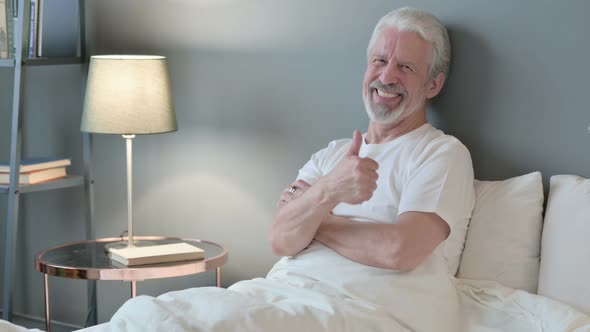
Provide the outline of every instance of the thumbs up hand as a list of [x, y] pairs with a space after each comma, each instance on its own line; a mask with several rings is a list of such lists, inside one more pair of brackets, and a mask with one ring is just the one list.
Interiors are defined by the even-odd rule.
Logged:
[[328, 198], [336, 203], [344, 202], [350, 204], [359, 204], [370, 199], [377, 186], [378, 175], [377, 170], [379, 166], [377, 162], [369, 158], [360, 158], [358, 155], [363, 139], [359, 131], [355, 130], [353, 134], [353, 138], [350, 146], [344, 157], [332, 171], [318, 180], [316, 186], [321, 186], [325, 191]]
[[348, 156], [356, 156], [358, 157], [360, 149], [362, 145], [362, 136], [358, 130], [354, 130], [353, 135], [352, 142], [349, 149], [347, 153]]

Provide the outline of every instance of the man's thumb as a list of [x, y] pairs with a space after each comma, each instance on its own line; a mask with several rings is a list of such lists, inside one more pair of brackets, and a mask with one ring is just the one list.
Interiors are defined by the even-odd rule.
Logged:
[[355, 130], [353, 134], [352, 142], [350, 147], [348, 151], [348, 155], [351, 155], [358, 156], [360, 148], [362, 144], [362, 137], [359, 131]]

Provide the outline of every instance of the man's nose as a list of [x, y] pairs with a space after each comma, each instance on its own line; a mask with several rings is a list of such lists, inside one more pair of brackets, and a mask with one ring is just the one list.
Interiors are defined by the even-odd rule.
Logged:
[[386, 84], [398, 83], [399, 73], [399, 68], [397, 63], [393, 62], [389, 62], [383, 69], [382, 73], [381, 71], [380, 79], [383, 84], [388, 85]]

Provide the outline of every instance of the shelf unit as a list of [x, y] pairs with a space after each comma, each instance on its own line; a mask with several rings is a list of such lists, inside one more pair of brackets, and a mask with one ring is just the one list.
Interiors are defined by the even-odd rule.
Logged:
[[[43, 191], [59, 189], [82, 186], [84, 183], [84, 177], [75, 175], [69, 175], [64, 178], [61, 178], [53, 181], [49, 181], [33, 185], [20, 185], [18, 189], [20, 193], [26, 193]], [[0, 185], [0, 193], [9, 193], [9, 185]]]
[[[77, 64], [83, 64], [84, 62], [83, 58], [79, 57], [63, 57], [47, 58], [44, 57], [40, 58], [28, 58], [22, 59], [21, 66], [33, 66], [54, 65]], [[11, 68], [15, 66], [15, 59], [0, 59], [0, 67], [9, 67]]]
[[[10, 185], [0, 185], [0, 194], [6, 194], [8, 201], [6, 220], [6, 231], [2, 309], [2, 318], [11, 322], [13, 307], [13, 285], [15, 274], [15, 258], [19, 216], [19, 200], [21, 194], [75, 187], [83, 187], [86, 200], [86, 212], [85, 216], [86, 226], [86, 239], [94, 239], [94, 197], [91, 159], [92, 137], [88, 134], [81, 134], [83, 150], [84, 175], [69, 175], [64, 178], [32, 185], [19, 185], [19, 173], [22, 145], [22, 130], [23, 96], [25, 67], [37, 66], [73, 64], [86, 64], [85, 43], [84, 0], [78, 0], [79, 16], [79, 49], [78, 56], [71, 57], [39, 58], [23, 58], [23, 37], [24, 25], [29, 22], [23, 22], [26, 0], [16, 0], [18, 4], [17, 20], [14, 26], [14, 43], [16, 47], [14, 54], [14, 59], [0, 59], [0, 67], [14, 69], [10, 140]], [[86, 324], [97, 324], [96, 299], [96, 282], [88, 282], [88, 297], [89, 309]], [[51, 5], [50, 1], [45, 5]], [[23, 262], [27, 264], [31, 262]]]
[[14, 67], [14, 59], [0, 59], [0, 67]]

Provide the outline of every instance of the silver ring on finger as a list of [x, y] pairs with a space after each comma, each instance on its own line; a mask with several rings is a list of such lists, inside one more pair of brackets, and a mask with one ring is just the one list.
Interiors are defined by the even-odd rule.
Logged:
[[292, 186], [288, 191], [289, 194], [293, 196], [295, 192], [298, 188], [296, 186]]

